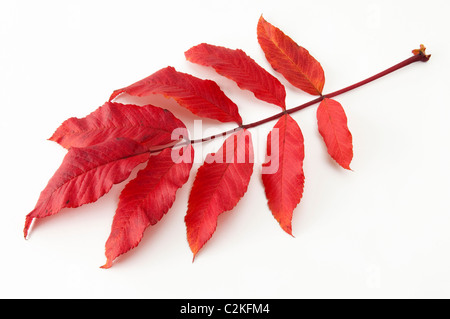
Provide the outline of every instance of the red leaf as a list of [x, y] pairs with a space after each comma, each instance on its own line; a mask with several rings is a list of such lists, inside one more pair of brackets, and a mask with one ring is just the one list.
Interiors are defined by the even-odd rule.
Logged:
[[35, 209], [26, 216], [24, 232], [26, 238], [29, 228], [34, 218], [43, 218], [58, 213], [61, 209], [78, 207], [84, 204], [94, 202], [109, 191], [113, 185], [124, 181], [135, 167], [148, 159], [149, 155], [144, 147], [133, 140], [123, 138], [109, 140], [103, 143], [84, 148], [71, 148], [65, 157], [61, 165], [42, 192], [39, 198]]
[[185, 73], [178, 72], [172, 67], [168, 67], [158, 71], [150, 76], [127, 87], [114, 91], [110, 98], [111, 101], [120, 94], [125, 93], [135, 96], [145, 96], [153, 94], [162, 94], [166, 97], [175, 99], [178, 104], [188, 109], [193, 113], [199, 116], [218, 120], [222, 122], [235, 122], [241, 125], [242, 121], [238, 111], [237, 105], [228, 98], [215, 82], [208, 80], [203, 80]]
[[269, 23], [261, 16], [257, 28], [258, 41], [267, 59], [274, 69], [279, 72], [294, 86], [312, 95], [321, 95], [325, 81], [324, 72], [320, 64], [316, 59], [312, 57], [306, 49], [300, 46], [280, 30]]
[[95, 111], [84, 118], [71, 118], [65, 121], [56, 131], [50, 139], [58, 143], [66, 148], [75, 147], [84, 147], [97, 144], [107, 140], [111, 138], [124, 137], [132, 139], [140, 143], [144, 143], [148, 146], [154, 146], [167, 144], [172, 141], [171, 133], [178, 128], [182, 129], [183, 133], [187, 137], [187, 131], [184, 124], [179, 120], [169, 111], [161, 108], [150, 105], [142, 106], [130, 105], [126, 105], [118, 103], [107, 102]]
[[286, 94], [285, 89], [278, 79], [273, 76], [260, 66], [242, 50], [238, 49], [234, 50], [223, 47], [211, 45], [204, 43], [189, 49], [185, 54], [188, 60], [194, 63], [212, 67], [220, 74], [236, 82], [239, 87], [253, 92], [256, 98], [279, 106], [285, 110], [285, 100]]
[[352, 136], [347, 126], [347, 118], [344, 110], [339, 102], [328, 98], [325, 98], [319, 105], [317, 112], [318, 127], [327, 147], [327, 151], [334, 160], [345, 169], [350, 169], [349, 165], [353, 157], [352, 142]]
[[245, 193], [247, 189], [253, 169], [253, 149], [250, 132], [246, 130], [241, 130], [227, 138], [223, 145], [217, 153], [208, 154], [203, 165], [198, 170], [190, 195], [187, 212], [185, 219], [187, 230], [187, 238], [191, 249], [195, 257], [198, 252], [211, 237], [216, 229], [218, 216], [222, 213], [233, 209]]
[[293, 211], [301, 200], [303, 192], [304, 184], [303, 162], [304, 158], [304, 141], [302, 133], [296, 121], [288, 114], [281, 117], [269, 134], [267, 142], [267, 148], [270, 155], [267, 162], [263, 164], [263, 171], [262, 178], [269, 207], [274, 217], [279, 223], [283, 230], [292, 236], [292, 228], [291, 226]]
[[143, 170], [139, 171], [137, 177], [128, 183], [120, 195], [120, 199], [116, 213], [113, 221], [111, 233], [106, 243], [105, 254], [107, 258], [107, 263], [101, 268], [110, 268], [113, 262], [118, 256], [127, 252], [138, 245], [142, 238], [145, 230], [148, 226], [156, 224], [168, 211], [174, 203], [177, 190], [187, 182], [194, 158], [194, 151], [191, 145], [181, 150], [182, 152], [181, 156], [178, 150], [166, 149], [159, 154], [151, 157], [147, 165]]

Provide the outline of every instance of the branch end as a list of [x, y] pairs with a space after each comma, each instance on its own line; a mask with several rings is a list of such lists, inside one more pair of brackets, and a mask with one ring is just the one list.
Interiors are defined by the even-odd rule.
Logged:
[[422, 62], [426, 62], [430, 59], [431, 55], [431, 54], [426, 55], [426, 47], [422, 44], [421, 44], [419, 49], [416, 49], [412, 50], [412, 52], [414, 55], [418, 55], [422, 58], [420, 59]]

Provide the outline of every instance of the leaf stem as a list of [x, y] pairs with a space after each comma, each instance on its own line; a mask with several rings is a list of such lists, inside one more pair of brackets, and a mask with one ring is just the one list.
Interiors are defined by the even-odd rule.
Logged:
[[[417, 50], [413, 50], [414, 55], [403, 61], [389, 68], [366, 79], [344, 88], [328, 94], [322, 95], [315, 99], [293, 108], [291, 108], [269, 117], [252, 123], [242, 125], [234, 129], [199, 139], [187, 140], [177, 146], [192, 144], [201, 143], [231, 134], [241, 129], [250, 129], [272, 121], [278, 119], [286, 114], [291, 114], [299, 111], [305, 108], [321, 102], [324, 98], [332, 98], [355, 89], [371, 82], [385, 76], [410, 64], [420, 61], [425, 62], [429, 60], [430, 56], [425, 54], [425, 49], [421, 44], [421, 49]], [[151, 153], [159, 152], [166, 148], [174, 146], [173, 145], [160, 149], [151, 151]]]

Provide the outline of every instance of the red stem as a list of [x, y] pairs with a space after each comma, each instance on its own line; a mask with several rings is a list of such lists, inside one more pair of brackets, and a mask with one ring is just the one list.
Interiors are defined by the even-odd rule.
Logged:
[[[332, 98], [352, 90], [369, 83], [393, 72], [415, 62], [421, 61], [425, 62], [429, 60], [430, 56], [425, 54], [425, 49], [418, 51], [411, 57], [379, 73], [366, 79], [349, 86], [337, 91], [324, 95], [322, 95], [315, 99], [293, 108], [284, 111], [267, 118], [252, 123], [241, 125], [240, 127], [200, 139], [188, 140], [179, 145], [183, 145], [200, 143], [212, 140], [219, 137], [226, 136], [240, 129], [247, 129], [255, 127], [277, 119], [281, 117], [285, 114], [291, 114], [320, 102], [325, 98]], [[150, 152], [158, 152], [164, 149], [153, 150]]]
[[389, 68], [375, 75], [364, 80], [342, 89], [326, 95], [327, 98], [331, 98], [347, 92], [364, 85], [382, 77], [391, 73], [408, 65], [418, 61], [423, 61], [424, 56], [420, 54], [419, 55], [415, 55]]

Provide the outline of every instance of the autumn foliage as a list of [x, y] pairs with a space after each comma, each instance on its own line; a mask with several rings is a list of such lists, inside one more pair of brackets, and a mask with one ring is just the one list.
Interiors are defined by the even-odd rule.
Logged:
[[[157, 94], [174, 99], [178, 105], [201, 117], [238, 124], [237, 129], [228, 135], [222, 146], [214, 153], [208, 154], [195, 175], [188, 202], [185, 218], [187, 240], [194, 258], [215, 232], [219, 215], [233, 209], [246, 192], [255, 166], [260, 164], [262, 182], [269, 208], [282, 230], [292, 235], [292, 217], [302, 198], [305, 182], [303, 164], [305, 153], [303, 134], [299, 125], [286, 109], [286, 90], [281, 81], [263, 68], [243, 51], [202, 43], [185, 52], [186, 59], [190, 62], [213, 68], [217, 73], [236, 82], [241, 89], [251, 91], [257, 99], [270, 103], [281, 112], [267, 138], [267, 161], [255, 164], [250, 126], [243, 125], [238, 106], [228, 98], [215, 81], [201, 79], [189, 74], [179, 72], [170, 65], [131, 85], [114, 91], [105, 104], [84, 118], [71, 118], [62, 123], [50, 139], [68, 150], [63, 162], [40, 195], [35, 207], [26, 217], [24, 236], [28, 236], [33, 221], [56, 214], [65, 208], [73, 208], [96, 201], [115, 185], [126, 180], [138, 165], [144, 163], [134, 179], [128, 182], [121, 193], [105, 249], [106, 262], [103, 268], [110, 268], [115, 260], [138, 245], [147, 229], [160, 221], [173, 205], [177, 191], [188, 182], [193, 165], [195, 148], [184, 123], [168, 110], [153, 105], [139, 106], [114, 102], [119, 95], [142, 96]], [[325, 74], [320, 63], [305, 49], [261, 16], [257, 26], [257, 39], [265, 57], [282, 81], [286, 80], [295, 87], [309, 94], [318, 96], [317, 125], [329, 154], [342, 168], [349, 169], [353, 156], [352, 136], [348, 128], [345, 111], [339, 102], [324, 95]]]

